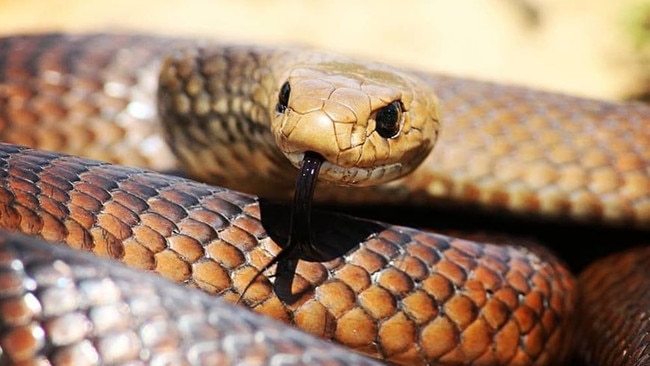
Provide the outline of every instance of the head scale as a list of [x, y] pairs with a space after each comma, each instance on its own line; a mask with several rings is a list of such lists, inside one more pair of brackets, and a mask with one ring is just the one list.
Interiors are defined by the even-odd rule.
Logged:
[[429, 86], [415, 77], [385, 65], [377, 64], [365, 64], [336, 59], [299, 65], [291, 69], [278, 87], [278, 98], [273, 115], [272, 129], [280, 149], [296, 168], [300, 166], [304, 152], [311, 151], [320, 154], [325, 160], [320, 172], [320, 179], [341, 185], [362, 186], [377, 184], [401, 177], [416, 168], [430, 152], [437, 138], [439, 128], [437, 99]]

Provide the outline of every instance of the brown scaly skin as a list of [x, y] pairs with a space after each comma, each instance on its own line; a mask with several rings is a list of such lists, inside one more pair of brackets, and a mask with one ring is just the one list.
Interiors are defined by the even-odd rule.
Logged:
[[[503, 209], [514, 213], [650, 229], [650, 219], [650, 106], [640, 103], [612, 103], [435, 75], [421, 75], [428, 87], [417, 84], [400, 92], [405, 101], [413, 99], [408, 106], [413, 130], [421, 119], [435, 126], [426, 130], [421, 127], [424, 147], [437, 140], [433, 153], [427, 155], [422, 165], [404, 179], [385, 185], [350, 189], [323, 185], [316, 191], [317, 198], [344, 203], [403, 203], [407, 201], [417, 205], [429, 205], [443, 199], [490, 209]], [[205, 167], [209, 161], [226, 160], [207, 170], [219, 173], [210, 178], [216, 183], [234, 187], [233, 176], [245, 181], [265, 181], [267, 175], [280, 179], [286, 177], [285, 186], [292, 187], [293, 174], [280, 171], [266, 173], [270, 165], [261, 157], [254, 157], [259, 163], [237, 168], [230, 166], [250, 151], [250, 147], [238, 148], [229, 153], [222, 151], [234, 144], [223, 138], [224, 134], [238, 136], [240, 129], [252, 129], [255, 137], [264, 142], [271, 140], [271, 130], [264, 135], [244, 119], [235, 124], [211, 110], [205, 105], [221, 105], [228, 77], [250, 81], [236, 83], [255, 97], [238, 90], [231, 104], [241, 107], [241, 115], [264, 115], [272, 131], [293, 117], [293, 142], [280, 142], [267, 153], [276, 153], [286, 145], [289, 151], [310, 149], [325, 156], [328, 161], [348, 157], [350, 139], [356, 141], [340, 123], [320, 121], [320, 115], [347, 116], [339, 105], [357, 107], [359, 116], [367, 114], [365, 99], [391, 100], [398, 91], [383, 91], [381, 81], [368, 80], [365, 85], [379, 85], [358, 91], [354, 82], [343, 83], [324, 82], [326, 91], [320, 91], [319, 72], [301, 72], [305, 83], [317, 90], [306, 94], [316, 94], [317, 98], [300, 97], [300, 77], [289, 78], [297, 97], [289, 100], [287, 117], [265, 116], [260, 110], [272, 108], [277, 99], [277, 91], [285, 76], [273, 75], [272, 80], [260, 82], [262, 91], [256, 89], [252, 70], [227, 63], [230, 56], [220, 48], [206, 46], [204, 51], [172, 56], [166, 63], [169, 68], [161, 79], [161, 113], [173, 130], [176, 149], [195, 151], [182, 153], [183, 160]], [[237, 53], [236, 61], [252, 59], [261, 66], [282, 71], [300, 63], [304, 50], [295, 51], [297, 60], [287, 60], [285, 55], [250, 56], [259, 50], [249, 48]], [[393, 138], [382, 143], [368, 140], [362, 149], [370, 151], [373, 158], [400, 151]], [[439, 109], [434, 101], [410, 96], [418, 88], [425, 95], [433, 90], [440, 100], [440, 122], [427, 111]], [[197, 141], [225, 141], [207, 150], [213, 153], [198, 152]], [[337, 156], [319, 145], [326, 140], [328, 146], [342, 146]], [[348, 103], [327, 96], [339, 92], [350, 94]], [[403, 155], [404, 160], [418, 162], [423, 159], [411, 151]], [[307, 116], [293, 111], [311, 110], [317, 116], [306, 124]], [[340, 134], [349, 139], [342, 141], [328, 141], [328, 136]], [[360, 130], [374, 138], [377, 133], [368, 133], [360, 121]], [[256, 102], [247, 107], [242, 101], [253, 98]], [[183, 139], [181, 129], [192, 138]], [[315, 127], [325, 123], [324, 131]]]
[[[159, 171], [175, 168], [175, 161], [159, 134], [160, 128], [156, 119], [155, 94], [161, 53], [176, 45], [180, 45], [179, 41], [137, 36], [113, 36], [109, 38], [101, 36], [70, 36], [62, 39], [60, 35], [3, 38], [0, 48], [0, 74], [2, 82], [0, 89], [0, 141], [7, 142], [115, 162], [131, 166], [150, 167]], [[130, 47], [138, 43], [144, 47]]]
[[[305, 151], [317, 152], [325, 160], [320, 169], [319, 180], [346, 186], [373, 186], [399, 178], [413, 171], [427, 156], [437, 139], [439, 127], [437, 98], [429, 86], [418, 78], [386, 65], [355, 62], [338, 56], [295, 48], [268, 48], [249, 46], [206, 46], [175, 52], [165, 59], [159, 81], [158, 102], [166, 138], [176, 155], [191, 174], [209, 182], [270, 197], [288, 198], [293, 192], [295, 169], [289, 163], [299, 168]], [[393, 101], [399, 104], [399, 133], [389, 139], [375, 131], [377, 113]], [[278, 111], [278, 95], [284, 82], [291, 86], [286, 109]]]
[[[133, 267], [157, 272], [168, 278], [232, 301], [238, 300], [258, 311], [371, 355], [406, 364], [445, 363], [510, 364], [549, 364], [566, 353], [566, 330], [573, 318], [574, 284], [571, 274], [550, 256], [533, 252], [521, 247], [480, 244], [383, 224], [372, 224], [346, 255], [324, 263], [301, 263], [292, 293], [300, 295], [287, 302], [281, 301], [268, 278], [261, 278], [242, 296], [241, 291], [253, 278], [256, 273], [279, 249], [267, 235], [260, 221], [260, 208], [254, 197], [173, 177], [5, 145], [0, 145], [0, 164], [4, 180], [0, 182], [1, 227], [10, 231], [19, 231], [119, 260]], [[350, 231], [368, 223], [343, 218], [337, 225]], [[331, 245], [342, 246], [344, 240]]]
[[647, 346], [650, 326], [647, 303], [650, 303], [650, 287], [646, 284], [650, 274], [650, 247], [641, 247], [611, 256], [594, 263], [580, 274], [580, 327], [577, 336], [579, 352], [589, 365], [635, 365], [646, 364], [650, 359], [650, 351]]
[[[443, 130], [438, 146], [414, 179], [390, 186], [388, 194], [377, 195], [375, 189], [368, 189], [368, 195], [359, 191], [337, 192], [335, 198], [348, 202], [381, 197], [390, 201], [403, 200], [431, 202], [431, 195], [502, 207], [517, 212], [537, 213], [648, 227], [648, 131], [646, 127], [650, 108], [642, 105], [618, 105], [459, 79], [426, 75], [425, 79], [434, 86], [441, 99]], [[3, 141], [25, 144], [134, 165], [168, 169], [175, 166], [170, 154], [157, 149], [161, 144], [152, 101], [160, 53], [194, 42], [135, 36], [49, 36], [4, 38], [0, 44], [0, 136]], [[192, 242], [214, 237], [172, 239], [174, 226], [163, 220], [158, 228], [171, 236], [159, 235], [145, 230], [159, 256], [136, 262], [139, 267], [160, 267], [179, 279], [204, 275], [177, 255], [174, 246], [194, 248], [190, 261], [206, 250]], [[41, 202], [56, 214], [51, 216], [36, 207], [32, 194], [51, 194], [52, 186], [39, 181], [35, 175], [23, 172], [22, 179], [13, 179], [16, 196], [26, 198], [34, 212], [24, 211], [23, 228], [30, 232], [40, 227], [55, 228], [40, 233], [57, 239], [63, 226], [56, 222], [67, 209], [46, 199]], [[128, 227], [116, 221], [115, 217], [140, 225], [131, 212], [119, 206], [119, 201], [109, 201], [117, 211], [98, 224], [85, 209], [74, 212], [98, 240], [92, 247], [119, 256], [125, 253], [111, 235], [129, 233]], [[559, 334], [549, 343], [562, 344], [561, 348], [540, 350], [539, 327], [531, 326], [527, 319], [528, 309], [513, 313], [519, 326], [536, 334], [513, 343], [526, 346], [526, 351], [517, 350], [498, 354], [506, 360], [525, 362], [530, 358], [539, 363], [553, 363], [547, 354], [554, 353], [561, 356], [570, 344]], [[456, 343], [459, 330], [486, 329], [480, 325], [464, 328], [461, 324], [458, 329], [451, 328], [451, 338], [439, 338], [425, 345], [444, 354], [442, 362], [469, 362], [479, 357], [487, 363], [492, 350], [502, 352], [500, 347], [481, 353], [485, 338], [481, 334], [471, 350]], [[475, 325], [487, 310], [465, 313], [445, 310], [473, 308], [460, 299], [460, 304], [445, 302], [438, 313], [464, 323], [469, 313]], [[257, 236], [245, 234], [249, 224], [238, 221], [229, 238], [248, 246], [257, 241]], [[414, 352], [391, 345], [369, 347], [365, 344], [357, 347], [376, 353], [382, 348], [401, 360]], [[544, 263], [560, 275], [555, 280], [533, 281], [541, 289], [548, 288], [547, 283], [559, 283], [571, 288], [566, 270]], [[174, 208], [166, 198], [154, 201], [156, 209], [165, 210], [172, 219], [182, 217], [183, 209]], [[322, 279], [323, 265], [312, 264], [298, 267], [309, 280]], [[254, 258], [243, 257], [258, 267], [276, 249], [267, 238], [266, 247], [256, 250], [266, 254]], [[454, 274], [463, 273], [472, 278], [477, 270], [459, 271], [442, 259], [452, 270], [447, 281], [458, 281]], [[106, 196], [101, 190], [93, 190], [86, 204], [97, 209], [97, 197]], [[267, 293], [270, 286], [265, 283], [253, 286], [250, 296]], [[317, 328], [327, 330], [330, 317], [321, 315]], [[73, 223], [66, 234], [88, 236]], [[359, 258], [366, 263], [384, 264], [386, 258]], [[566, 305], [574, 301], [570, 292], [556, 300]], [[474, 248], [463, 263], [477, 263]], [[222, 215], [216, 214], [210, 224], [223, 223]], [[278, 309], [267, 304], [251, 303], [259, 308]], [[425, 234], [436, 244], [447, 240]], [[92, 184], [111, 184], [103, 176]], [[145, 252], [140, 245], [129, 245], [130, 250]], [[317, 275], [307, 275], [311, 268], [320, 268]], [[324, 197], [332, 194], [321, 187], [318, 191]], [[59, 179], [67, 173], [59, 169], [54, 175]], [[606, 133], [593, 133], [595, 127], [603, 127]], [[8, 216], [10, 225], [16, 225], [16, 216]], [[468, 354], [470, 359], [455, 359], [460, 354]], [[527, 305], [548, 302], [531, 299]], [[495, 180], [493, 171], [504, 173]], [[151, 182], [147, 181], [142, 189], [145, 193]], [[27, 224], [29, 217], [34, 219], [35, 226]], [[148, 219], [161, 219], [160, 215], [150, 215]], [[404, 340], [402, 334], [389, 340]], [[274, 161], [278, 156], [272, 153], [269, 160]], [[176, 199], [187, 194], [172, 194]], [[139, 201], [132, 209], [143, 207]], [[539, 259], [531, 259], [537, 268]], [[232, 206], [218, 208], [228, 211]]]
[[287, 361], [297, 365], [380, 365], [377, 361], [362, 357], [343, 348], [207, 295], [200, 291], [179, 286], [156, 276], [142, 273], [96, 257], [23, 236], [11, 236], [6, 232], [0, 232], [0, 307], [3, 311], [0, 323], [0, 363], [4, 365], [23, 364], [115, 365], [130, 364], [223, 365], [263, 360], [269, 363]]

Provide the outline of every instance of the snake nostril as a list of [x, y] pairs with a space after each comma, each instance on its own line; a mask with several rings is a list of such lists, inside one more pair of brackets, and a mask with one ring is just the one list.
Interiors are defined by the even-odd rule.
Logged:
[[288, 81], [286, 81], [282, 86], [279, 93], [278, 98], [278, 102], [276, 105], [276, 111], [279, 113], [284, 113], [288, 106], [291, 89], [290, 85]]
[[396, 137], [399, 132], [402, 111], [402, 107], [400, 101], [395, 101], [377, 111], [375, 118], [376, 123], [376, 127], [375, 129], [380, 136], [386, 138], [391, 138]]

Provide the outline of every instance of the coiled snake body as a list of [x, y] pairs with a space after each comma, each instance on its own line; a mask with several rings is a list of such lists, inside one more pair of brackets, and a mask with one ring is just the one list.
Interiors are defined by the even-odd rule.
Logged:
[[[358, 186], [393, 179], [415, 170], [410, 176], [381, 186], [347, 188], [318, 186], [315, 198], [354, 202], [371, 199], [379, 203], [409, 202], [422, 205], [458, 202], [527, 214], [648, 229], [650, 223], [650, 107], [639, 104], [619, 105], [439, 76], [406, 74], [381, 65], [364, 66], [326, 54], [298, 50], [204, 44], [152, 37], [92, 35], [82, 36], [44, 35], [6, 38], [0, 41], [0, 126], [3, 141], [158, 170], [172, 169], [176, 163], [163, 145], [154, 99], [163, 54], [172, 53], [163, 66], [158, 97], [172, 149], [192, 175], [275, 199], [291, 194], [296, 165], [307, 149], [325, 157], [321, 177]], [[571, 350], [577, 299], [574, 278], [560, 262], [541, 248], [478, 243], [381, 223], [325, 213], [316, 213], [309, 236], [330, 257], [298, 262], [295, 275], [278, 272], [274, 277], [256, 276], [286, 241], [288, 217], [277, 204], [244, 194], [152, 172], [5, 144], [0, 148], [0, 227], [91, 251], [245, 305], [375, 357], [406, 364], [547, 364], [561, 362]], [[6, 363], [39, 360], [58, 364], [135, 363], [212, 364], [253, 362], [353, 364], [374, 362], [201, 294], [145, 275], [129, 281], [130, 271], [107, 262], [20, 237], [4, 235], [0, 249], [0, 361]], [[645, 357], [632, 329], [629, 338], [601, 348], [589, 343], [597, 334], [583, 333], [577, 337], [585, 358], [634, 362], [629, 355]], [[624, 326], [645, 310], [616, 317], [589, 303], [582, 330], [607, 319]], [[643, 271], [642, 255], [623, 258], [634, 271]], [[597, 274], [584, 276], [614, 283], [596, 267]], [[433, 91], [441, 98], [440, 121]]]

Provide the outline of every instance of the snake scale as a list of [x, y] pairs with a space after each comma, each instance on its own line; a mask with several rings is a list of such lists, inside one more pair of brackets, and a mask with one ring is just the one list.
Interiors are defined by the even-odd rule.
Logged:
[[[290, 234], [286, 206], [247, 193], [280, 200], [291, 197], [302, 142], [284, 139], [291, 136], [338, 149], [317, 148], [326, 159], [320, 176], [363, 186], [366, 180], [400, 179], [383, 185], [347, 188], [321, 184], [316, 189], [317, 201], [468, 205], [472, 208], [646, 230], [650, 225], [650, 107], [640, 104], [614, 104], [442, 76], [403, 73], [381, 65], [361, 66], [331, 55], [291, 48], [250, 47], [145, 36], [47, 34], [0, 39], [0, 140], [0, 225], [5, 231], [0, 242], [0, 364], [212, 364], [235, 363], [296, 364], [370, 364], [377, 362], [222, 301], [234, 301], [374, 357], [405, 364], [558, 364], [576, 347], [587, 362], [606, 364], [634, 364], [647, 358], [644, 346], [647, 249], [610, 257], [584, 271], [577, 283], [562, 263], [541, 247], [478, 242], [325, 212], [314, 212], [308, 236], [331, 257], [297, 262], [295, 274], [260, 270], [277, 255]], [[90, 251], [186, 284], [187, 288], [75, 251], [8, 233], [17, 231]], [[129, 166], [166, 170], [175, 169], [175, 155], [188, 166], [188, 174], [247, 192], [243, 193]], [[278, 131], [268, 127], [269, 115], [283, 116], [316, 114], [317, 127], [289, 120]], [[414, 143], [403, 149], [395, 141], [419, 134], [437, 145], [434, 149]], [[421, 167], [404, 167], [390, 154], [400, 151]], [[412, 114], [418, 112], [435, 127], [422, 127]], [[346, 160], [353, 160], [362, 169], [342, 167]], [[609, 304], [619, 296], [628, 298], [628, 304]], [[165, 119], [166, 133], [157, 122], [159, 112]], [[384, 160], [378, 173], [368, 166]], [[276, 142], [291, 152], [279, 153]], [[399, 124], [382, 123], [396, 116]], [[72, 155], [118, 163], [113, 165]], [[322, 131], [314, 139], [309, 130]], [[615, 305], [630, 312], [614, 312]]]

